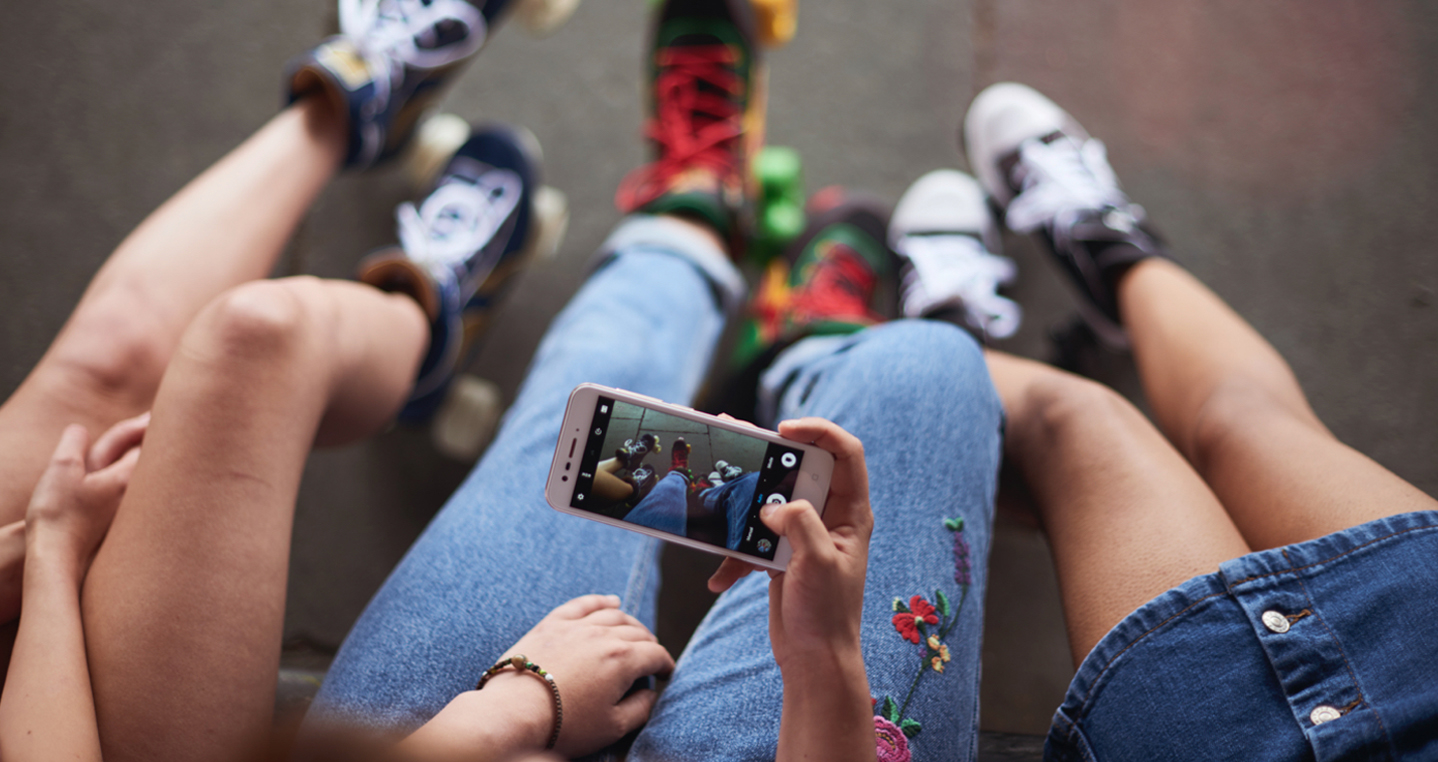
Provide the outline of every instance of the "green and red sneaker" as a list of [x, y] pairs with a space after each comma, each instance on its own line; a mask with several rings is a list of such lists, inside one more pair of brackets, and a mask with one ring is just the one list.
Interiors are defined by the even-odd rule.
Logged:
[[892, 318], [897, 260], [884, 241], [890, 213], [886, 204], [833, 186], [815, 193], [807, 206], [808, 225], [780, 256], [770, 263], [752, 299], [731, 360], [729, 377], [705, 407], [749, 420], [758, 415], [758, 388], [761, 377], [785, 349], [810, 336], [843, 336]]
[[742, 333], [736, 361], [741, 367], [770, 359], [785, 347], [807, 336], [849, 334], [888, 319], [876, 306], [883, 282], [893, 277], [896, 262], [884, 239], [890, 213], [883, 204], [863, 196], [856, 196], [836, 187], [817, 192], [809, 204], [810, 225], [787, 249], [784, 257], [770, 265], [750, 306], [750, 315]]
[[644, 130], [653, 147], [654, 161], [629, 173], [616, 192], [616, 204], [623, 213], [678, 214], [709, 224], [726, 240], [736, 241], [745, 226], [741, 224], [749, 196], [749, 161], [762, 143], [764, 119], [763, 83], [750, 0], [667, 0], [657, 12], [650, 59], [650, 115]]

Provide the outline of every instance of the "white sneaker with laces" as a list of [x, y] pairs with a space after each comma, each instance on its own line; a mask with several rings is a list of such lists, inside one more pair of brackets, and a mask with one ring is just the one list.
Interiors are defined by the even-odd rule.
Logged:
[[998, 289], [1013, 282], [1018, 272], [1012, 260], [992, 253], [1000, 247], [997, 229], [980, 187], [971, 176], [952, 170], [936, 170], [921, 177], [905, 192], [892, 215], [888, 232], [889, 244], [904, 262], [901, 271], [901, 310], [906, 317], [915, 318], [956, 311], [962, 323], [987, 340], [1010, 338], [1018, 328], [1023, 314], [1018, 304], [998, 294]]
[[1015, 83], [999, 83], [984, 90], [971, 105], [964, 122], [964, 138], [968, 156], [984, 187], [1003, 211], [1006, 224], [1016, 232], [1042, 235], [1080, 293], [1079, 311], [1102, 341], [1115, 349], [1127, 347], [1127, 338], [1118, 314], [1117, 298], [1111, 286], [1117, 275], [1142, 258], [1167, 255], [1162, 243], [1145, 225], [1145, 211], [1126, 197], [1109, 163], [1103, 142], [1091, 137], [1070, 115], [1034, 89]]

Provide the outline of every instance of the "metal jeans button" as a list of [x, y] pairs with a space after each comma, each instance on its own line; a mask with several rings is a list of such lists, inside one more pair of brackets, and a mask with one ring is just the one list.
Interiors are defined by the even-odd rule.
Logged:
[[1309, 716], [1311, 721], [1315, 726], [1338, 719], [1342, 716], [1342, 713], [1334, 707], [1327, 705], [1319, 705], [1313, 709]]
[[1290, 623], [1287, 617], [1279, 612], [1272, 610], [1268, 610], [1263, 613], [1261, 619], [1266, 628], [1272, 632], [1278, 634], [1286, 633], [1290, 628]]

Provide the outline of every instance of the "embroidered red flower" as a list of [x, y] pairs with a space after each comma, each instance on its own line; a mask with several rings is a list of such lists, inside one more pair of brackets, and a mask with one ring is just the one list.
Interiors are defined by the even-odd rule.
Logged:
[[874, 720], [878, 762], [910, 762], [911, 758], [907, 737], [895, 724], [883, 717], [875, 715]]
[[896, 601], [897, 612], [893, 617], [892, 622], [897, 632], [904, 638], [915, 644], [919, 644], [921, 640], [918, 624], [923, 623], [931, 625], [937, 625], [939, 621], [935, 607], [921, 597], [917, 595], [911, 598], [906, 611], [901, 603]]

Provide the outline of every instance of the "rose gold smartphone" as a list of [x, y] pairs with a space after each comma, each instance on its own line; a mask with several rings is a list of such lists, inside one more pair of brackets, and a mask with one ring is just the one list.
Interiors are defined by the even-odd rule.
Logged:
[[558, 510], [779, 571], [785, 568], [792, 552], [787, 541], [773, 533], [758, 517], [762, 505], [805, 499], [823, 513], [834, 466], [833, 455], [816, 446], [787, 440], [772, 432], [631, 392], [585, 383], [571, 393], [545, 492], [549, 504]]

